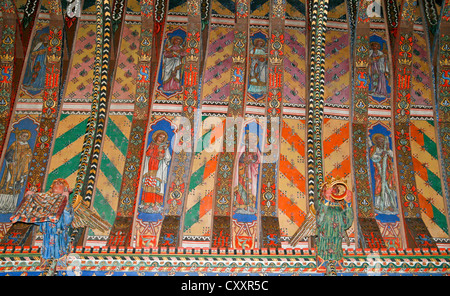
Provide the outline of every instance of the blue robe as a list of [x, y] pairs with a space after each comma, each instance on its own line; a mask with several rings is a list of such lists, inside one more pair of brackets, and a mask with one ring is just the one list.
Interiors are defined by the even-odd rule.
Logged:
[[33, 95], [35, 95], [41, 92], [45, 86], [46, 73], [46, 55], [47, 47], [42, 43], [41, 45], [33, 50], [34, 60], [30, 56], [27, 62], [27, 66], [23, 82], [24, 87], [27, 91]]
[[50, 259], [52, 258], [57, 259], [62, 257], [67, 254], [68, 254], [70, 241], [69, 230], [74, 216], [73, 209], [70, 203], [68, 203], [59, 219], [56, 223], [45, 221], [47, 222], [38, 222], [40, 230], [43, 234], [43, 243], [41, 253], [42, 258], [46, 259]]

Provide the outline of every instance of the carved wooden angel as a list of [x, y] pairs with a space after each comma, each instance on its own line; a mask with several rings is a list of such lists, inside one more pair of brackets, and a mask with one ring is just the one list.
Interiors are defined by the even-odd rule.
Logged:
[[[352, 195], [350, 190], [348, 190], [346, 182], [339, 179], [334, 180], [330, 180], [330, 182], [324, 183], [321, 190], [318, 201], [310, 204], [309, 211], [303, 223], [293, 235], [290, 240], [290, 245], [294, 246], [301, 240], [308, 237], [312, 237], [317, 235], [317, 228], [318, 220], [317, 222], [316, 204], [321, 204], [325, 203], [326, 205], [346, 200], [349, 204], [351, 201]], [[348, 245], [349, 243], [349, 239], [345, 231], [341, 234]]]
[[111, 226], [108, 222], [103, 220], [96, 212], [89, 208], [89, 205], [78, 195], [74, 197], [72, 205], [69, 201], [69, 194], [72, 192], [66, 180], [60, 178], [53, 181], [49, 191], [41, 193], [33, 191], [27, 191], [15, 214], [10, 218], [13, 223], [19, 222], [35, 224], [39, 226], [40, 231], [43, 235], [43, 243], [41, 249], [41, 254], [44, 261], [51, 259], [58, 259], [68, 254], [70, 243], [69, 231], [70, 227], [89, 227], [103, 231], [109, 230]]

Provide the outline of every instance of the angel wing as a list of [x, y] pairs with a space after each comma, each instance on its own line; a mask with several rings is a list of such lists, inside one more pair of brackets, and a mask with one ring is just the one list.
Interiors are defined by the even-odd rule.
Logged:
[[108, 222], [101, 218], [94, 210], [90, 209], [89, 204], [79, 195], [75, 195], [73, 202], [74, 216], [72, 224], [75, 228], [89, 227], [93, 229], [97, 229], [101, 231], [105, 232], [110, 230], [111, 226]]
[[[289, 242], [291, 246], [296, 246], [296, 245], [300, 240], [305, 238], [308, 237], [315, 236], [317, 227], [316, 218], [316, 210], [314, 204], [315, 203], [312, 203], [309, 208], [310, 209], [305, 219], [302, 224], [294, 234], [291, 238]], [[319, 194], [323, 195], [326, 186], [322, 186], [321, 193]]]
[[315, 214], [311, 211], [310, 210], [302, 224], [290, 239], [290, 244], [291, 246], [295, 246], [300, 240], [306, 237], [314, 236], [316, 232], [316, 218]]

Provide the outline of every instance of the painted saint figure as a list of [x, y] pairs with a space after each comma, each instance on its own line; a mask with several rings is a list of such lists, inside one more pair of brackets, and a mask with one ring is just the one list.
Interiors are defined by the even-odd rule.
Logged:
[[139, 210], [145, 213], [161, 213], [163, 208], [163, 201], [165, 189], [165, 186], [167, 182], [168, 169], [170, 164], [171, 158], [169, 147], [168, 134], [164, 131], [160, 130], [154, 132], [152, 136], [152, 142], [150, 143], [145, 155], [144, 163], [143, 182], [142, 186], [143, 188], [143, 193], [141, 203]]
[[248, 89], [249, 93], [259, 94], [263, 94], [266, 90], [267, 86], [266, 85], [268, 73], [268, 66], [267, 53], [265, 47], [266, 42], [260, 38], [255, 38], [253, 42], [253, 47], [250, 51], [250, 57], [251, 61], [250, 68], [250, 78], [249, 85]]
[[23, 81], [24, 86], [31, 94], [35, 95], [41, 91], [45, 85], [46, 54], [49, 40], [49, 33], [42, 33], [37, 39], [33, 40], [33, 45], [29, 58], [27, 62], [27, 69]]
[[241, 214], [256, 214], [256, 203], [258, 183], [259, 167], [261, 160], [261, 155], [257, 146], [258, 140], [258, 136], [246, 133], [244, 137], [245, 144], [242, 149], [238, 153], [238, 160], [236, 173], [234, 179], [234, 204], [236, 209], [236, 213]]
[[0, 213], [13, 213], [15, 212], [19, 195], [25, 183], [29, 168], [29, 166], [32, 156], [32, 151], [28, 142], [30, 140], [31, 134], [29, 130], [24, 129], [20, 130], [15, 130], [16, 139], [8, 148], [5, 155], [5, 169], [0, 184]]
[[12, 223], [19, 222], [37, 224], [43, 236], [43, 242], [41, 250], [41, 258], [43, 265], [47, 264], [50, 259], [59, 259], [68, 254], [69, 247], [70, 243], [69, 230], [74, 217], [74, 213], [71, 202], [69, 204], [69, 195], [71, 191], [66, 180], [60, 178], [54, 180], [49, 191], [42, 193], [38, 193], [31, 191], [27, 192], [16, 213], [11, 218]]
[[329, 272], [333, 272], [335, 268], [339, 270], [343, 256], [342, 243], [344, 238], [348, 238], [346, 230], [350, 228], [353, 222], [352, 195], [345, 182], [336, 180], [329, 183], [325, 183], [321, 191], [319, 198], [315, 203], [317, 227], [317, 252], [318, 270], [322, 270]]
[[387, 56], [381, 49], [380, 43], [376, 42], [371, 42], [370, 44], [371, 48], [369, 52], [370, 60], [369, 70], [370, 82], [371, 80], [370, 94], [375, 96], [386, 97], [388, 96], [388, 85], [389, 69], [388, 65]]
[[374, 175], [373, 177], [375, 181], [374, 187], [375, 211], [381, 214], [397, 214], [398, 212], [396, 198], [397, 200], [394, 184], [394, 175], [393, 152], [389, 147], [389, 139], [382, 134], [378, 133], [372, 136], [372, 141], [368, 141], [373, 143], [369, 150], [369, 156], [373, 164], [374, 170]]
[[162, 87], [163, 91], [167, 92], [171, 92], [180, 91], [182, 88], [183, 59], [186, 54], [184, 50], [183, 43], [183, 38], [179, 36], [174, 36], [170, 38], [170, 39], [164, 50], [163, 56], [162, 77]]

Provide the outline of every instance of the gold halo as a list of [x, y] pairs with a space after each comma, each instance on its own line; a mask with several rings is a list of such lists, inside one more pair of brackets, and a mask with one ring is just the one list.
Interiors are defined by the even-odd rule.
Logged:
[[383, 141], [385, 139], [385, 135], [384, 135], [380, 133], [375, 133], [377, 134], [373, 134], [371, 138], [373, 143], [374, 141], [374, 140], [381, 137], [382, 139], [383, 137]]
[[155, 131], [152, 135], [152, 140], [155, 141], [157, 140], [155, 140], [158, 135], [162, 133], [166, 136], [166, 140], [168, 139], [168, 135], [167, 132], [166, 132], [163, 130], [159, 130]]
[[246, 140], [250, 140], [250, 134], [253, 134], [256, 138], [256, 143], [258, 143], [259, 145], [260, 138], [258, 134], [253, 132], [251, 132], [248, 130], [247, 129], [244, 133], [243, 138], [244, 144], [245, 146]]
[[333, 182], [330, 186], [330, 188], [334, 187], [336, 185], [340, 185], [344, 186], [345, 190], [344, 191], [341, 195], [334, 195], [332, 191], [331, 193], [332, 197], [334, 200], [343, 200], [346, 196], [347, 188], [348, 190], [347, 184], [341, 181], [335, 181], [337, 182]]
[[29, 130], [23, 129], [21, 130], [19, 130], [16, 132], [17, 138], [20, 138], [20, 135], [25, 133], [26, 135], [27, 133], [27, 140], [26, 138], [27, 142], [31, 137], [31, 132]]
[[382, 46], [379, 42], [373, 41], [371, 42], [370, 43], [370, 47], [371, 47], [375, 44], [379, 46], [380, 50]]
[[170, 38], [170, 43], [173, 44], [173, 42], [176, 38], [177, 39], [181, 40], [181, 43], [179, 44], [183, 44], [184, 43], [184, 39], [181, 37], [177, 35], [173, 36]]
[[266, 45], [266, 41], [264, 39], [260, 38], [256, 38], [252, 40], [254, 41], [252, 42], [255, 47], [256, 45], [256, 41], [260, 40], [261, 41], [263, 42], [262, 48], [263, 47]]
[[325, 190], [330, 189], [336, 185], [340, 185], [344, 186], [345, 189], [342, 195], [334, 195], [332, 192], [331, 195], [334, 200], [342, 200], [345, 198], [347, 190], [348, 190], [347, 182], [346, 180], [339, 177], [335, 178], [328, 179], [326, 182], [324, 182], [322, 186], [322, 190]]

